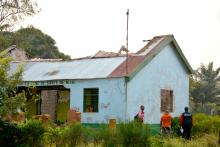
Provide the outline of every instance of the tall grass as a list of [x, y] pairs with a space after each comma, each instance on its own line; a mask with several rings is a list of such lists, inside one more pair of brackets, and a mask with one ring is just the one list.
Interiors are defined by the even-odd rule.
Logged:
[[163, 141], [163, 145], [161, 146], [166, 147], [219, 147], [218, 140], [218, 139], [217, 135], [213, 134], [206, 134], [203, 136], [201, 136], [197, 138], [193, 138], [193, 139], [189, 141], [181, 138], [174, 138], [164, 139]]

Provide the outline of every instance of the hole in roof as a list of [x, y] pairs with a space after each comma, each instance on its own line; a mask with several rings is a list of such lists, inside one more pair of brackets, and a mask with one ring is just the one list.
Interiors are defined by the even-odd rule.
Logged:
[[59, 74], [59, 70], [56, 70], [48, 72], [44, 75], [46, 76], [47, 75], [52, 76], [57, 74], [58, 72]]

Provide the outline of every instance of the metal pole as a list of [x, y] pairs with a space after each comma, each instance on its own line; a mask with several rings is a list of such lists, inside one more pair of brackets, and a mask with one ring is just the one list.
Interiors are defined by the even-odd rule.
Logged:
[[126, 51], [127, 49], [126, 54], [126, 77], [128, 73], [128, 28], [129, 14], [129, 9], [128, 9], [126, 14], [127, 16], [127, 28], [126, 33], [127, 31], [126, 40]]
[[128, 27], [129, 13], [129, 9], [128, 9], [126, 14], [127, 16], [127, 28], [126, 43], [126, 68], [125, 83], [125, 122], [127, 122], [127, 82], [128, 68]]

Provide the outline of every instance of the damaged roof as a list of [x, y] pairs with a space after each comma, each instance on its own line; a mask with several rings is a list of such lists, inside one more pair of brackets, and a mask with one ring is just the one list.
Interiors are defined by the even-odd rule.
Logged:
[[[164, 35], [162, 36], [157, 36], [152, 39], [141, 49], [135, 53], [129, 53], [127, 56], [123, 54], [115, 53], [111, 52], [99, 51], [93, 56], [66, 61], [52, 60], [29, 60], [25, 62], [25, 67], [23, 75], [23, 81], [47, 81], [52, 80], [73, 79], [89, 79], [108, 78], [123, 77], [127, 77], [132, 78], [137, 73], [146, 65], [167, 45], [171, 43], [175, 46], [177, 52], [185, 65], [190, 75], [193, 71], [173, 36], [174, 35]], [[19, 62], [11, 62], [11, 72], [14, 72]]]

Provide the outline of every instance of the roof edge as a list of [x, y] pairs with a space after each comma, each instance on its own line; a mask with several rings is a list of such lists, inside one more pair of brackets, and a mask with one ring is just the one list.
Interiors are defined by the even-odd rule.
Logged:
[[134, 72], [130, 75], [129, 76], [129, 80], [130, 80], [144, 67], [153, 60], [153, 58], [157, 56], [164, 47], [173, 42], [173, 43], [175, 47], [177, 52], [181, 58], [185, 66], [189, 73], [190, 74], [194, 73], [194, 71], [187, 60], [178, 44], [173, 35], [166, 35], [165, 34], [166, 38], [162, 40], [160, 44], [153, 49], [152, 50], [152, 51], [148, 53], [149, 54], [145, 56], [148, 56], [143, 63], [138, 66]]

